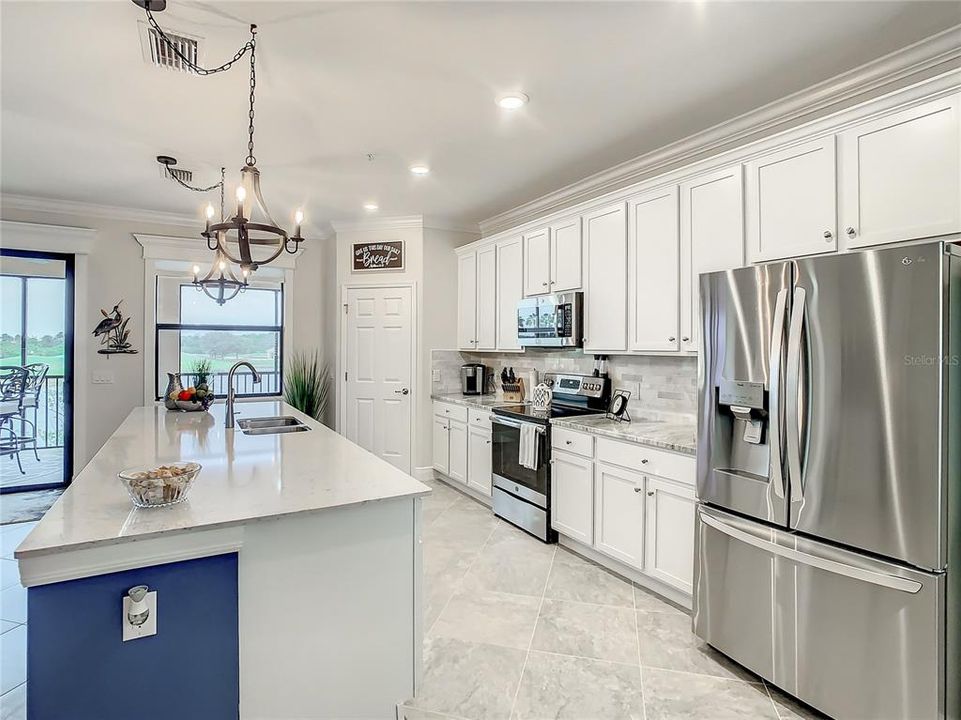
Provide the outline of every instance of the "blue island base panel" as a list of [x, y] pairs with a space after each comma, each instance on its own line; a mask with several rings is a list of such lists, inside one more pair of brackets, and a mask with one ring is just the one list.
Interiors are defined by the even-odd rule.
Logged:
[[[235, 553], [28, 588], [27, 720], [237, 720], [239, 716], [239, 655], [237, 557]], [[122, 642], [122, 599], [131, 587], [142, 584], [157, 592], [157, 635]]]

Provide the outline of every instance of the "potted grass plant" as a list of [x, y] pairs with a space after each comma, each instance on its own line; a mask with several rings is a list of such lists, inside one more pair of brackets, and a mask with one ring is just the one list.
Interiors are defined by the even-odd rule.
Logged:
[[322, 420], [326, 413], [329, 398], [330, 374], [326, 365], [321, 362], [317, 350], [308, 352], [295, 352], [287, 363], [284, 375], [284, 398], [287, 403], [305, 414], [317, 420]]

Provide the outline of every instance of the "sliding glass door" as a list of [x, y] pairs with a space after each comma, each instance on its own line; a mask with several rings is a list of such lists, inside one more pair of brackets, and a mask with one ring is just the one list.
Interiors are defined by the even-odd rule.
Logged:
[[65, 485], [73, 475], [73, 432], [74, 256], [68, 255], [2, 249], [0, 253], [0, 493], [53, 488]]

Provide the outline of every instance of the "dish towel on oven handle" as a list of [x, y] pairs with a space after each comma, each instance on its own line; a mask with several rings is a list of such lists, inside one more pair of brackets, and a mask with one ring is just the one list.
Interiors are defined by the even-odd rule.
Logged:
[[519, 464], [523, 467], [535, 471], [538, 469], [538, 453], [539, 449], [538, 436], [539, 427], [531, 423], [522, 423], [520, 427], [519, 446]]

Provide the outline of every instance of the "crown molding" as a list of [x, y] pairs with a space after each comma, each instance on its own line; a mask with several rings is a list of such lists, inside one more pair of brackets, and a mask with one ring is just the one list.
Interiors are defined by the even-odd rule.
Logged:
[[336, 233], [347, 232], [380, 231], [386, 231], [402, 229], [429, 229], [468, 234], [475, 236], [480, 236], [480, 229], [478, 225], [460, 224], [443, 218], [420, 215], [407, 215], [409, 216], [375, 217], [358, 220], [331, 221], [330, 225]]
[[860, 101], [869, 93], [879, 94], [892, 86], [922, 80], [924, 76], [961, 67], [961, 44], [958, 40], [961, 24], [846, 72], [677, 141], [599, 172], [521, 205], [481, 221], [479, 226], [484, 237], [495, 234], [580, 203], [586, 202], [649, 178], [669, 169], [719, 152], [767, 133], [777, 132], [813, 119], [818, 116]]
[[94, 247], [97, 231], [93, 229], [77, 227], [4, 220], [0, 220], [0, 243], [4, 248], [11, 249], [73, 254], [90, 254]]
[[76, 201], [11, 194], [1, 194], [0, 205], [3, 211], [10, 210], [26, 212], [33, 212], [128, 221], [134, 222], [160, 224], [188, 228], [195, 228], [203, 221], [198, 218], [186, 216], [175, 213], [105, 205]]

